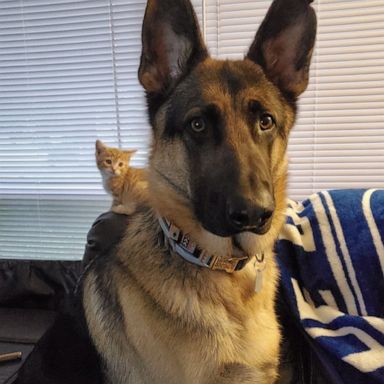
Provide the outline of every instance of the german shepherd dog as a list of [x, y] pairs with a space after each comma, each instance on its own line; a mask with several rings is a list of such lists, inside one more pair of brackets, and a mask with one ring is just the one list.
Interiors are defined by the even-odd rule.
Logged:
[[274, 309], [278, 273], [273, 253], [274, 243], [284, 220], [287, 165], [285, 158], [288, 137], [295, 120], [297, 97], [307, 88], [309, 67], [316, 34], [316, 17], [309, 0], [274, 0], [243, 61], [215, 60], [210, 58], [201, 35], [195, 14], [189, 0], [148, 0], [142, 30], [142, 50], [139, 79], [146, 92], [150, 124], [154, 130], [149, 165], [149, 202], [143, 201], [131, 217], [123, 238], [113, 253], [91, 265], [85, 277], [83, 289], [83, 304], [90, 335], [102, 359], [107, 384], [179, 384], [274, 383], [277, 377], [280, 333]]

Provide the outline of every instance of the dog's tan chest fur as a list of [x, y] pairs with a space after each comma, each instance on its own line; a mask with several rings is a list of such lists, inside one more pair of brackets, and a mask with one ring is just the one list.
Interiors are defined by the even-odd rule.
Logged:
[[[119, 251], [121, 265], [115, 270], [115, 279], [119, 281], [117, 293], [124, 317], [124, 329], [132, 350], [140, 351], [142, 370], [148, 383], [182, 383], [201, 384], [210, 382], [210, 376], [226, 364], [234, 361], [262, 369], [273, 360], [277, 363], [277, 352], [279, 340], [279, 333], [276, 320], [271, 317], [271, 303], [273, 303], [274, 289], [269, 287], [259, 294], [254, 293], [255, 272], [251, 263], [242, 271], [235, 275], [202, 269], [186, 263], [178, 255], [166, 253], [154, 255], [153, 246], [137, 231], [133, 236], [128, 234]], [[272, 286], [276, 276], [274, 261], [270, 261], [266, 273], [266, 278]], [[143, 226], [138, 218], [137, 227]], [[260, 332], [264, 333], [260, 341]]]
[[[125, 327], [127, 335], [134, 349], [140, 350], [140, 354], [143, 372], [145, 372], [143, 382], [157, 384], [173, 383], [196, 384], [211, 383], [212, 372], [218, 372], [225, 363], [237, 361], [259, 369], [261, 372], [273, 359], [278, 363], [276, 359], [278, 340], [277, 324], [271, 324], [271, 318], [266, 314], [261, 314], [253, 319], [244, 319], [247, 324], [243, 327], [228, 316], [222, 308], [218, 308], [215, 317], [217, 322], [215, 330], [192, 330], [188, 333], [181, 329], [177, 329], [173, 323], [160, 314], [154, 319], [152, 310], [145, 306], [132, 310], [132, 296], [126, 294], [123, 300], [123, 306], [127, 305], [130, 311], [125, 318]], [[258, 326], [257, 322], [266, 324], [263, 333], [264, 343], [255, 342], [261, 337], [253, 332]], [[214, 308], [204, 310], [211, 312]]]
[[[157, 240], [158, 233], [136, 230], [145, 227], [155, 228], [156, 217], [151, 214], [137, 214], [118, 251], [118, 257], [105, 280], [116, 282], [111, 288], [110, 295], [115, 295], [122, 312], [121, 330], [115, 327], [106, 313], [102, 312], [102, 298], [94, 294], [97, 289], [97, 280], [92, 273], [86, 278], [85, 297], [91, 297], [93, 302], [85, 302], [86, 313], [93, 339], [99, 342], [98, 348], [110, 367], [115, 367], [115, 372], [109, 372], [117, 381], [113, 384], [173, 384], [212, 384], [212, 375], [217, 374], [226, 364], [236, 362], [252, 367], [270, 379], [262, 382], [273, 382], [278, 355], [279, 333], [277, 322], [271, 315], [274, 293], [274, 283], [277, 273], [272, 258], [265, 273], [266, 284], [264, 290], [256, 295], [254, 291], [255, 272], [251, 262], [245, 269], [233, 275], [221, 272], [202, 269], [187, 263], [176, 254], [172, 254], [166, 249], [160, 252], [152, 246]], [[93, 290], [92, 295], [86, 293]]]

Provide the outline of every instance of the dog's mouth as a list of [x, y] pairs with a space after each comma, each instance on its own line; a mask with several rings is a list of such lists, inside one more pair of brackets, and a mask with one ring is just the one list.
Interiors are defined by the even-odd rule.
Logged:
[[263, 235], [267, 234], [271, 227], [272, 221], [272, 217], [270, 217], [260, 225], [250, 226], [246, 226], [241, 228], [223, 223], [224, 222], [218, 223], [213, 223], [209, 222], [201, 221], [201, 223], [204, 229], [218, 236], [223, 237], [234, 237], [239, 234], [244, 233], [252, 233], [258, 235]]
[[244, 250], [240, 240], [239, 236], [235, 235], [234, 237], [233, 235], [231, 239], [232, 243], [233, 253], [236, 255], [245, 255], [246, 253], [246, 251]]

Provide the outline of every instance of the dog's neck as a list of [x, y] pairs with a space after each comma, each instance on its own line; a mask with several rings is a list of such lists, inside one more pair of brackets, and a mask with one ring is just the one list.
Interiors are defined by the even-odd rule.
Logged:
[[159, 222], [164, 234], [166, 242], [168, 243], [172, 251], [176, 253], [189, 263], [197, 265], [197, 266], [210, 269], [214, 271], [224, 271], [228, 273], [233, 273], [242, 270], [251, 259], [254, 259], [253, 262], [256, 274], [255, 283], [255, 292], [261, 292], [263, 281], [263, 273], [266, 266], [266, 262], [264, 257], [264, 253], [256, 254], [251, 257], [246, 254], [234, 245], [238, 255], [233, 255], [228, 258], [224, 258], [207, 253], [206, 251], [202, 249], [190, 238], [188, 234], [184, 234], [179, 228], [167, 220], [159, 216]]
[[184, 259], [189, 262], [196, 265], [214, 270], [223, 270], [229, 273], [240, 270], [244, 267], [249, 259], [249, 256], [244, 254], [239, 248], [237, 254], [227, 258], [222, 258], [209, 253], [205, 250], [200, 248], [196, 242], [192, 240], [188, 234], [184, 233], [175, 225], [164, 218], [160, 217], [159, 222], [165, 236], [166, 240], [174, 251]]

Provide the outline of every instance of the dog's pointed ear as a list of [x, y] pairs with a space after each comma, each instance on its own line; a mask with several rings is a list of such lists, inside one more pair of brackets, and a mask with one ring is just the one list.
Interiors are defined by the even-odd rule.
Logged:
[[152, 93], [157, 93], [164, 92], [175, 84], [181, 77], [185, 75], [199, 62], [208, 56], [207, 50], [203, 42], [196, 16], [189, 0], [148, 0], [147, 7], [145, 13], [142, 32], [142, 49], [141, 60], [139, 70], [139, 80], [147, 92]]
[[316, 31], [316, 15], [310, 4], [313, 0], [274, 0], [266, 16], [259, 29], [247, 55], [247, 58], [262, 66], [268, 78], [274, 83], [287, 95], [295, 99], [305, 90], [308, 84], [309, 66], [315, 41]]

